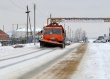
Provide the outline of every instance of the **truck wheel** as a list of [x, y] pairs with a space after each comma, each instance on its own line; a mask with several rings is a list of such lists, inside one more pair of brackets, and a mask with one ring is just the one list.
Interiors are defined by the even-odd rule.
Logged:
[[40, 44], [40, 48], [44, 47], [43, 43], [41, 41]]
[[61, 48], [65, 48], [65, 42], [63, 42], [61, 46]]
[[64, 43], [64, 49], [65, 47], [65, 41]]

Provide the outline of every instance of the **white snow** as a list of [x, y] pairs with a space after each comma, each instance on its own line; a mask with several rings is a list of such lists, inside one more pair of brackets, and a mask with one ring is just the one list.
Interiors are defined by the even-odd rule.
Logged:
[[[25, 28], [19, 28], [15, 30], [12, 30], [6, 33], [11, 37], [13, 33], [14, 37], [18, 37], [16, 38], [21, 37], [25, 37], [26, 35], [27, 29]], [[35, 31], [36, 33], [41, 31], [43, 29], [39, 28], [36, 28]], [[31, 30], [34, 34], [34, 27], [33, 27], [30, 29], [29, 27], [28, 32], [31, 32]]]
[[85, 55], [82, 60], [80, 65], [79, 65], [78, 69], [74, 75], [72, 75], [71, 79], [110, 79], [110, 63], [109, 65], [110, 61], [110, 44], [108, 43], [89, 43], [88, 46], [88, 48]]
[[[23, 32], [21, 31], [25, 32], [28, 30], [26, 28], [20, 28], [14, 31], [20, 31]], [[29, 33], [31, 30], [32, 29], [32, 31], [34, 31], [34, 27], [31, 28], [30, 30], [30, 28], [28, 29]], [[37, 33], [38, 32], [42, 30], [40, 28], [36, 28]]]
[[[1, 73], [0, 74], [0, 79], [19, 79], [19, 77], [32, 70], [45, 64], [61, 55], [66, 51], [70, 49], [72, 48], [70, 47], [75, 47], [80, 44], [69, 45], [71, 46], [66, 46], [66, 48], [65, 49], [57, 48], [47, 48], [40, 50], [39, 45], [40, 44], [36, 44], [34, 47], [34, 44], [26, 44], [28, 45], [24, 45], [26, 46], [22, 48], [15, 48], [15, 49], [11, 47], [9, 48], [7, 45], [5, 48], [3, 47], [5, 50], [0, 50], [0, 72], [3, 72]], [[30, 52], [36, 52], [28, 55], [27, 55]], [[46, 53], [46, 52], [50, 51], [51, 51], [50, 53]], [[54, 49], [58, 49], [56, 50], [54, 52]], [[15, 58], [11, 59], [13, 58], [11, 57], [17, 57]], [[9, 60], [4, 60], [4, 59], [8, 59]], [[13, 49], [10, 49], [11, 48]], [[37, 52], [38, 51], [40, 52]]]
[[[58, 50], [53, 51], [50, 53], [44, 54], [47, 52], [53, 50], [54, 48], [50, 48], [42, 49], [42, 51], [38, 52], [40, 50], [39, 45], [39, 43], [38, 42], [35, 46], [32, 42], [31, 44], [25, 44], [23, 48], [14, 48], [11, 46], [0, 46], [0, 72], [3, 72], [1, 73], [0, 74], [0, 79], [19, 79], [20, 76], [23, 75], [28, 72], [34, 69], [35, 68], [39, 67], [48, 62], [63, 54], [63, 52], [68, 50], [75, 46], [79, 45], [78, 43], [67, 46], [66, 47], [65, 49], [55, 48]], [[78, 67], [77, 71], [69, 78], [74, 79], [110, 79], [110, 61], [110, 43], [94, 43], [90, 42], [89, 44], [88, 42], [88, 47], [86, 52]], [[4, 60], [2, 59], [10, 58], [12, 57], [16, 57], [18, 58], [16, 58], [12, 59]], [[36, 53], [35, 53], [28, 55], [24, 55], [27, 54], [30, 52], [35, 52], [36, 50]], [[21, 57], [18, 57], [16, 56], [20, 56]], [[11, 65], [9, 67], [8, 66], [8, 65]], [[24, 61], [27, 60], [29, 61]], [[15, 64], [13, 65], [10, 64]], [[19, 55], [23, 55], [21, 56]], [[6, 65], [7, 67], [5, 67]], [[2, 60], [4, 61], [1, 61]], [[2, 68], [3, 67], [5, 68]]]
[[89, 39], [88, 41], [91, 43], [93, 43], [94, 40], [97, 40], [95, 39]]

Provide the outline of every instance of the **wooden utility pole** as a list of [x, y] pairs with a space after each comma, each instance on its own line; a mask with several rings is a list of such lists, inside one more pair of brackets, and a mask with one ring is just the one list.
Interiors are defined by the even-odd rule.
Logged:
[[70, 30], [70, 41], [71, 39], [71, 28]]
[[30, 11], [28, 9], [28, 4], [27, 7], [27, 12], [24, 13], [27, 13], [27, 43], [28, 41], [28, 23], [29, 13]]
[[109, 43], [110, 41], [110, 27], [109, 29]]
[[18, 23], [17, 25], [17, 30], [18, 28]]
[[72, 32], [72, 42], [73, 40], [73, 30]]
[[34, 3], [34, 46], [36, 41], [35, 37], [36, 35], [35, 36], [36, 32], [36, 5]]
[[52, 22], [52, 18], [51, 20], [52, 16], [50, 13], [50, 25]]
[[68, 35], [67, 33], [69, 39], [69, 25], [68, 27]]
[[65, 28], [65, 22], [64, 24], [64, 30]]
[[4, 24], [3, 26], [3, 32], [4, 30]]

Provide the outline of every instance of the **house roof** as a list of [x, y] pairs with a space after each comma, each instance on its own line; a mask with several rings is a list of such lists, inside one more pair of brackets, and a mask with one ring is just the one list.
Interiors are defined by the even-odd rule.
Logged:
[[9, 35], [0, 29], [0, 35], [5, 35], [3, 34], [7, 35]]
[[[26, 28], [20, 28], [14, 31], [19, 31], [26, 32], [27, 30]], [[42, 30], [40, 28], [36, 28], [37, 33], [38, 32]], [[31, 30], [31, 29], [29, 27], [28, 32], [30, 32]], [[32, 32], [33, 30], [34, 32], [34, 28], [32, 26]]]

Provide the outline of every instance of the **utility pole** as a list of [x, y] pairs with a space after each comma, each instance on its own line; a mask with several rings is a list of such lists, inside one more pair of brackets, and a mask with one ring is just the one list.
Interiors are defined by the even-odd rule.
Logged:
[[27, 7], [27, 12], [24, 13], [27, 13], [27, 43], [28, 41], [28, 23], [29, 13], [30, 11], [28, 9], [28, 4]]
[[64, 24], [64, 30], [65, 28], [65, 22]]
[[34, 46], [35, 44], [36, 40], [35, 42], [36, 39], [35, 39], [36, 27], [36, 14], [35, 16], [36, 12], [36, 5], [34, 3]]
[[4, 30], [4, 24], [3, 26], [3, 32]]
[[68, 27], [68, 39], [69, 37], [69, 25]]
[[50, 13], [50, 25], [52, 22], [52, 18], [51, 20], [52, 16]]
[[72, 32], [72, 42], [73, 40], [73, 30]]
[[11, 41], [12, 39], [12, 46], [14, 43], [13, 44], [14, 34], [14, 24], [12, 24], [12, 34], [11, 39], [12, 37]]
[[17, 25], [17, 30], [18, 28], [18, 23]]
[[70, 30], [70, 41], [71, 39], [71, 28]]
[[12, 24], [12, 35], [14, 35], [14, 24]]
[[109, 43], [110, 41], [110, 27], [109, 29]]

